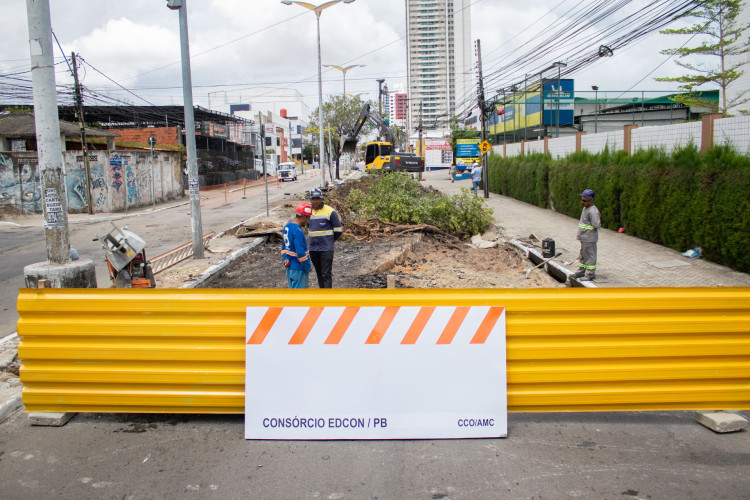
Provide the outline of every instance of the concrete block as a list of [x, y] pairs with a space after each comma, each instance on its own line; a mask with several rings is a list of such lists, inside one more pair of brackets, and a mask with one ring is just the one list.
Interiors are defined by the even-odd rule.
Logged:
[[22, 403], [22, 398], [20, 394], [18, 394], [0, 402], [0, 423], [7, 419], [14, 411], [21, 407]]
[[25, 284], [27, 288], [39, 288], [39, 282], [42, 281], [47, 287], [56, 288], [97, 288], [95, 266], [92, 260], [88, 259], [81, 259], [64, 264], [54, 264], [46, 262], [38, 263], [27, 265], [24, 269]]
[[16, 358], [16, 350], [10, 350], [5, 352], [0, 352], [0, 369], [6, 368], [14, 362]]
[[73, 412], [30, 412], [28, 415], [28, 421], [30, 425], [43, 426], [50, 426], [59, 427], [65, 425], [77, 413]]
[[694, 413], [697, 422], [717, 433], [723, 433], [736, 432], [745, 429], [749, 423], [745, 418], [738, 414], [721, 411], [698, 411]]

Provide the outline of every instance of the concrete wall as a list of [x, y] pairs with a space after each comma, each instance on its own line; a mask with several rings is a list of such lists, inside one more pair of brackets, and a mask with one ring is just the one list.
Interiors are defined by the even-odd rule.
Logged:
[[[184, 194], [181, 166], [181, 154], [176, 152], [156, 152], [153, 161], [153, 178], [151, 152], [119, 150], [115, 152], [101, 151], [91, 151], [89, 155], [92, 185], [92, 201], [95, 213], [116, 212], [151, 204], [153, 187], [153, 198], [158, 202], [181, 198]], [[43, 213], [39, 166], [36, 152], [2, 152], [0, 156], [0, 209], [9, 209], [24, 213]], [[68, 208], [71, 213], [86, 211], [85, 171], [82, 151], [63, 151]]]
[[646, 150], [652, 148], [663, 148], [668, 154], [676, 149], [687, 146], [692, 143], [700, 149], [701, 143], [701, 134], [702, 126], [701, 122], [691, 122], [690, 123], [653, 127], [644, 127], [633, 130], [632, 135], [632, 152], [639, 150]]
[[[661, 148], [668, 152], [692, 143], [700, 149], [702, 145], [702, 128], [706, 122], [697, 121], [685, 123], [661, 126], [637, 127], [632, 129], [629, 154], [640, 149]], [[729, 145], [740, 154], [750, 154], [750, 115], [741, 117], [721, 118], [707, 122], [713, 124], [713, 145]], [[621, 130], [582, 135], [580, 149], [592, 153], [599, 153], [607, 146], [611, 152], [625, 149], [625, 132]], [[576, 151], [575, 137], [548, 138], [548, 151], [553, 158], [558, 158]], [[506, 156], [516, 156], [521, 154], [520, 142], [494, 146], [493, 150], [495, 154], [503, 155], [503, 148]], [[526, 142], [524, 154], [529, 154], [540, 151], [540, 144], [533, 142]]]

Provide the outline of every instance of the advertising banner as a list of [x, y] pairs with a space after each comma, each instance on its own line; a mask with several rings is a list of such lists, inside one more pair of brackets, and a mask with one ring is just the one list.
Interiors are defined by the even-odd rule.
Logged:
[[449, 168], [452, 161], [452, 156], [453, 154], [450, 141], [446, 139], [425, 139], [425, 165], [427, 169], [445, 169]]
[[[495, 105], [497, 111], [489, 115], [489, 134], [501, 134], [543, 125], [551, 126], [557, 123], [559, 96], [559, 125], [568, 125], [573, 123], [574, 101], [574, 79], [561, 79], [558, 85], [557, 79], [544, 79], [544, 93], [540, 93], [540, 83], [537, 82], [513, 93], [502, 96], [501, 101]], [[542, 108], [544, 109], [542, 122]]]
[[507, 410], [505, 328], [505, 308], [496, 306], [430, 306], [292, 307], [248, 307], [246, 314], [246, 360], [245, 439], [417, 439], [503, 437], [507, 435]]

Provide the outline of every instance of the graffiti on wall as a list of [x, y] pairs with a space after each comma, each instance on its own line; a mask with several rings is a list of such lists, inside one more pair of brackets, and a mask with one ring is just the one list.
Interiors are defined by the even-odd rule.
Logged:
[[[69, 211], [74, 212], [81, 212], [87, 209], [88, 205], [86, 189], [85, 174], [85, 167], [83, 163], [83, 157], [79, 155], [75, 167], [68, 167], [65, 179], [67, 193], [68, 207]], [[90, 155], [90, 162], [91, 186], [91, 199], [95, 212], [107, 211], [107, 185], [104, 175], [104, 165], [98, 162], [98, 155]]]
[[38, 161], [35, 154], [7, 154], [0, 154], [0, 207], [8, 206], [17, 211], [24, 213], [40, 213], [42, 209], [41, 182], [38, 170]]
[[[174, 199], [184, 196], [184, 185], [181, 181], [181, 167], [180, 154], [162, 153], [162, 161], [154, 162], [152, 175], [151, 155], [138, 152], [107, 152], [101, 151], [90, 154], [91, 197], [96, 213], [122, 211], [128, 208], [151, 203], [151, 193], [152, 185], [156, 201]], [[0, 152], [0, 208], [8, 207], [13, 211], [29, 213], [42, 213], [44, 204], [41, 182], [41, 172], [36, 151], [22, 152]], [[67, 204], [70, 211], [79, 212], [86, 210], [86, 194], [85, 169], [80, 151], [67, 151], [62, 153], [65, 166], [65, 184]]]
[[131, 165], [126, 163], [125, 170], [126, 168], [127, 190], [128, 204], [131, 205], [137, 204], [139, 202], [138, 195], [138, 191], [137, 187], [136, 178]]
[[123, 180], [122, 159], [119, 155], [115, 153], [110, 160], [110, 169], [111, 187], [118, 193], [123, 184]]

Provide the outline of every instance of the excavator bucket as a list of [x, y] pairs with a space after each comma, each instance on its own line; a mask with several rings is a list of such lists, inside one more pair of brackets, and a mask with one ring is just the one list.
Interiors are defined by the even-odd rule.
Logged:
[[341, 138], [341, 149], [342, 153], [356, 153], [357, 140], [356, 136], [351, 138], [351, 134], [347, 134]]

